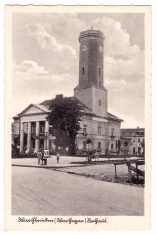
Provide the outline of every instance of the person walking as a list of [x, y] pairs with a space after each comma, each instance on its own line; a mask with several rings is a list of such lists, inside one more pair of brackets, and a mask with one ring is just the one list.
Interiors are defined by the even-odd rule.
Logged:
[[59, 163], [60, 155], [58, 151], [57, 154], [57, 163]]
[[43, 165], [44, 159], [44, 149], [42, 149], [42, 155], [41, 159], [42, 163], [41, 165]]
[[42, 153], [40, 149], [39, 150], [37, 153], [38, 163], [39, 166], [40, 164], [40, 160], [42, 160]]

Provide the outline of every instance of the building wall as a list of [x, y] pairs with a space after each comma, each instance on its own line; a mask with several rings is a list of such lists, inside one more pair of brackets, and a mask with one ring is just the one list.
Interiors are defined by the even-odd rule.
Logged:
[[74, 89], [74, 97], [75, 97], [84, 104], [91, 110], [92, 110], [93, 97], [92, 94], [92, 88], [88, 88], [84, 89]]
[[19, 120], [14, 120], [14, 122], [12, 124], [12, 133], [16, 135], [19, 135]]
[[[115, 152], [117, 151], [116, 144], [116, 143], [120, 138], [121, 133], [120, 130], [121, 123], [117, 121], [111, 120], [113, 121], [109, 120], [108, 123], [108, 147], [109, 151], [113, 152], [111, 151]], [[113, 134], [114, 138], [111, 138], [112, 134], [112, 131], [114, 130]]]
[[129, 153], [132, 154], [133, 154], [133, 149], [135, 150], [135, 154], [139, 154], [139, 150], [141, 154], [142, 152], [143, 154], [144, 150], [143, 146], [142, 146], [145, 141], [145, 132], [144, 128], [136, 128], [134, 129], [123, 129], [121, 130], [121, 134], [122, 138], [131, 138], [131, 140], [129, 146]]
[[[86, 139], [91, 139], [92, 143], [91, 145], [87, 145], [87, 149], [95, 149], [97, 150], [98, 148], [98, 144], [100, 141], [101, 145], [101, 154], [105, 154], [105, 152], [107, 145], [108, 138], [107, 137], [107, 124], [106, 120], [102, 121], [93, 120], [95, 119], [91, 116], [85, 115], [82, 118], [82, 122], [80, 122], [80, 127], [81, 125], [82, 130], [80, 130], [77, 136], [77, 141], [76, 139], [77, 146], [79, 150], [83, 150], [83, 142], [86, 141], [88, 140]], [[83, 129], [84, 125], [86, 125], [87, 131], [87, 135], [84, 135], [83, 133]]]
[[[89, 42], [88, 40], [82, 40], [82, 42], [80, 44], [80, 49], [79, 64], [79, 84], [80, 88], [86, 87], [88, 83], [88, 57], [89, 59], [88, 54], [89, 50], [88, 46]], [[83, 51], [83, 47], [84, 45], [86, 49], [84, 50]], [[82, 68], [84, 68], [84, 75], [82, 69]]]
[[[93, 99], [91, 100], [93, 100], [92, 107], [92, 112], [98, 115], [105, 117], [107, 117], [107, 110], [108, 106], [107, 108], [108, 104], [107, 106], [108, 101], [107, 96], [107, 90], [99, 89], [95, 87], [93, 87], [93, 90], [92, 95]], [[100, 101], [100, 105], [99, 103]]]
[[107, 96], [107, 90], [103, 89], [100, 89], [96, 87], [92, 86], [92, 87], [84, 89], [75, 89], [74, 92], [74, 96], [84, 104], [94, 113], [100, 116], [107, 117], [107, 105], [108, 101]]
[[[79, 87], [82, 88], [86, 87], [88, 84], [92, 83], [99, 87], [103, 87], [103, 50], [101, 52], [99, 49], [100, 45], [103, 48], [103, 39], [97, 35], [99, 35], [96, 31], [95, 33], [95, 37], [93, 34], [93, 37], [89, 37], [88, 32], [87, 33], [86, 37], [81, 38], [80, 41], [80, 48], [79, 67]], [[83, 69], [84, 67], [84, 71], [83, 73]], [[100, 73], [99, 71], [100, 68]]]

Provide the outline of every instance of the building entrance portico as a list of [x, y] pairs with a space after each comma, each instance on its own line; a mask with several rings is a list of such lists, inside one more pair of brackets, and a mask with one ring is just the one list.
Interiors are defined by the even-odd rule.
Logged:
[[[28, 153], [31, 151], [37, 152], [39, 149], [40, 148], [49, 148], [49, 142], [48, 138], [49, 132], [49, 122], [46, 120], [47, 114], [49, 110], [48, 109], [46, 113], [45, 106], [43, 111], [42, 109], [42, 105], [40, 105], [40, 109], [39, 109], [38, 105], [30, 105], [28, 108], [21, 113], [19, 122], [20, 124], [20, 152], [24, 152]], [[24, 136], [26, 136], [26, 143], [24, 140]], [[31, 112], [33, 111], [34, 113]]]
[[[35, 153], [36, 152], [40, 149], [38, 148], [44, 149], [48, 149], [49, 147], [49, 142], [48, 138], [49, 130], [49, 125], [48, 121], [38, 121], [36, 122], [22, 122], [21, 125], [21, 131], [20, 148], [20, 152], [23, 152], [25, 148], [26, 149], [26, 153], [30, 152], [32, 149]], [[28, 135], [27, 136], [27, 142], [25, 146], [24, 142], [24, 134]]]

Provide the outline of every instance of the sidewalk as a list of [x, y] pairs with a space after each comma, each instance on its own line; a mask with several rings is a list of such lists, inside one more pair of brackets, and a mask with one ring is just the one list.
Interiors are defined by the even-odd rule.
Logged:
[[86, 158], [84, 157], [74, 157], [62, 156], [61, 155], [60, 160], [58, 164], [57, 161], [56, 156], [53, 156], [47, 159], [47, 165], [38, 165], [38, 159], [36, 158], [23, 158], [11, 159], [12, 166], [19, 166], [28, 167], [45, 168], [54, 168], [69, 167], [84, 166], [87, 164], [69, 164], [72, 162], [82, 162], [86, 161]]
[[[61, 156], [60, 159], [59, 163], [57, 163], [57, 161], [56, 156], [51, 156], [51, 157], [47, 159], [47, 165], [38, 165], [38, 159], [36, 158], [17, 158], [11, 159], [12, 166], [18, 166], [29, 167], [46, 168], [53, 168], [74, 167], [78, 167], [89, 166], [91, 165], [87, 162], [86, 161], [86, 156], [82, 157], [65, 156]], [[98, 162], [97, 160], [96, 162], [98, 166], [100, 161], [103, 160], [105, 165], [105, 161], [107, 163], [109, 159], [107, 158], [100, 158]], [[122, 160], [124, 160], [123, 156], [122, 158], [113, 158], [111, 159], [112, 161], [117, 160], [117, 161]], [[138, 159], [136, 158], [129, 158], [132, 159]], [[81, 164], [81, 162], [84, 162], [84, 164]], [[100, 165], [103, 165], [103, 163], [100, 163]], [[95, 162], [94, 158], [92, 161]]]

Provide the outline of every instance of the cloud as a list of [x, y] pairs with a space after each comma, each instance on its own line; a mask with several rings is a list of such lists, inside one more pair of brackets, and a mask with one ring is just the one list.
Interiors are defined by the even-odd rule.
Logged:
[[12, 102], [13, 116], [20, 112], [30, 104], [33, 103], [39, 103], [47, 99], [55, 98], [56, 94], [61, 93], [65, 95], [66, 96], [72, 96], [73, 94], [73, 89], [77, 84], [77, 77], [73, 77], [72, 75], [67, 73], [63, 74], [57, 74], [49, 73], [44, 67], [40, 66], [35, 62], [33, 61], [29, 61], [25, 60], [20, 63], [21, 64], [16, 64], [14, 60], [12, 66], [12, 79], [13, 83], [12, 90]]
[[[122, 29], [120, 22], [117, 21], [113, 19], [107, 17], [103, 17], [101, 18], [93, 19], [92, 24], [96, 30], [97, 28], [103, 32], [104, 32], [105, 39], [104, 44], [104, 76], [106, 77], [110, 77], [110, 79], [115, 79], [113, 80], [119, 79], [119, 76], [124, 75], [126, 75], [122, 78], [127, 81], [128, 79], [128, 75], [141, 74], [144, 76], [144, 51], [139, 49], [141, 48], [140, 47], [136, 45], [131, 46], [130, 43], [130, 36], [126, 31]], [[134, 82], [134, 75], [132, 78]]]
[[92, 24], [97, 30], [97, 28], [104, 32], [105, 38], [105, 54], [112, 57], [120, 55], [118, 56], [124, 55], [129, 59], [133, 58], [134, 56], [138, 54], [140, 50], [139, 46], [136, 45], [130, 46], [130, 36], [126, 31], [122, 29], [120, 22], [117, 21], [113, 19], [106, 17], [101, 17], [103, 18], [98, 18], [93, 20]]
[[57, 42], [55, 38], [48, 34], [46, 30], [45, 30], [43, 26], [37, 23], [29, 23], [31, 24], [27, 24], [25, 27], [27, 31], [28, 35], [36, 39], [39, 45], [42, 49], [51, 50], [55, 50], [59, 53], [65, 53], [63, 52], [69, 53], [74, 57], [76, 57], [76, 52], [72, 47], [68, 45], [60, 44]]
[[13, 67], [12, 65], [13, 71], [13, 80], [19, 81], [19, 79], [22, 80], [40, 80], [42, 79], [46, 81], [53, 82], [61, 82], [65, 80], [70, 82], [72, 79], [71, 75], [67, 73], [63, 74], [52, 74], [45, 70], [44, 67], [40, 66], [35, 62], [34, 61], [30, 61], [24, 60], [26, 61], [22, 61], [18, 66], [13, 60]]
[[28, 73], [34, 75], [32, 74], [41, 75], [47, 75], [48, 73], [48, 71], [45, 71], [44, 67], [40, 66], [38, 66], [36, 62], [32, 61], [30, 61], [24, 60], [26, 61], [22, 61], [20, 65], [17, 65], [13, 60], [13, 71], [21, 73]]

